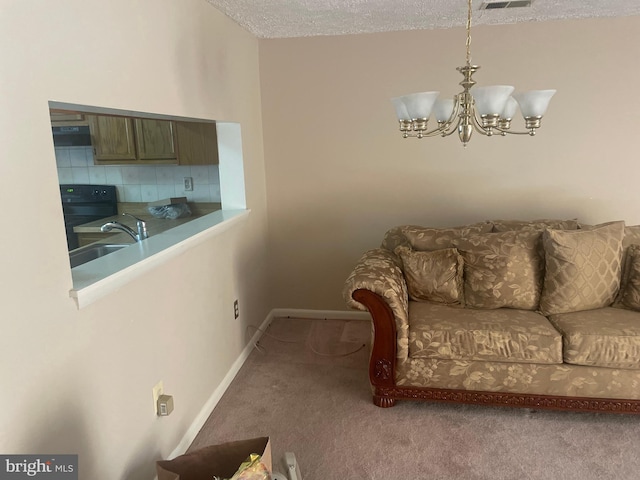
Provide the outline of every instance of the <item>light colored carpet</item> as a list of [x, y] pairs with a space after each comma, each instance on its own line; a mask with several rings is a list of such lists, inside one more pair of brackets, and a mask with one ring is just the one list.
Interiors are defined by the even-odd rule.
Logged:
[[[400, 401], [391, 409], [381, 409], [372, 404], [368, 378], [370, 322], [281, 318], [273, 321], [267, 332], [279, 338], [293, 340], [299, 343], [283, 343], [264, 335], [260, 343], [265, 352], [254, 350], [192, 444], [190, 450], [221, 442], [269, 435], [272, 441], [274, 468], [283, 471], [278, 465], [285, 451], [295, 452], [304, 480], [480, 479], [547, 479], [551, 480], [640, 479], [640, 416], [573, 413]], [[350, 356], [322, 356], [312, 351], [336, 354], [352, 351], [365, 342], [367, 347]]]

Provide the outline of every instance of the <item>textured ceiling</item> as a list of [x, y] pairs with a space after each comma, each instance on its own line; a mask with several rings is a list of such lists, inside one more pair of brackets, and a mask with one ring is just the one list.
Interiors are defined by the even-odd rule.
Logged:
[[[465, 25], [467, 13], [467, 0], [206, 0], [212, 5], [259, 38], [279, 38], [368, 33], [393, 31], [458, 27]], [[640, 15], [640, 0], [533, 0], [531, 7], [521, 8], [480, 10], [481, 0], [475, 0], [472, 25], [491, 24], [502, 24], [535, 21]]]

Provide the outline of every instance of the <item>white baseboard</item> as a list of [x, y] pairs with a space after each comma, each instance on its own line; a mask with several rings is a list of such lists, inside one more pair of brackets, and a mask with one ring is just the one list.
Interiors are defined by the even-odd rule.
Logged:
[[277, 308], [271, 311], [270, 314], [272, 318], [287, 317], [309, 319], [329, 319], [352, 320], [371, 320], [371, 316], [368, 312], [354, 311], [326, 310], [291, 309]]
[[197, 416], [179, 443], [167, 458], [171, 459], [185, 453], [226, 391], [252, 351], [256, 342], [260, 339], [263, 333], [259, 330], [265, 330], [274, 319], [280, 317], [287, 317], [311, 319], [369, 320], [371, 320], [368, 312], [321, 310], [291, 309], [284, 309], [280, 308], [271, 310], [251, 339], [231, 367], [222, 381], [214, 391]]
[[[222, 381], [214, 391], [197, 416], [177, 446], [168, 458], [172, 459], [180, 455], [184, 454], [206, 422], [213, 410], [220, 400], [252, 351], [256, 342], [261, 338], [262, 332], [257, 329], [255, 333], [231, 367]], [[274, 317], [271, 311], [260, 326], [260, 330], [265, 330], [272, 321]]]

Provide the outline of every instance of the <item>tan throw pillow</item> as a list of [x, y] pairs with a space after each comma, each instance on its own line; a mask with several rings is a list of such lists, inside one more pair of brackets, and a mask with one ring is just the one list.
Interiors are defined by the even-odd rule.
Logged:
[[452, 241], [473, 234], [484, 233], [491, 232], [492, 224], [484, 222], [467, 226], [444, 228], [432, 228], [410, 225], [401, 227], [402, 232], [414, 250], [419, 251], [431, 251], [455, 247]]
[[455, 248], [446, 249], [429, 252], [418, 252], [405, 247], [399, 247], [394, 251], [402, 260], [404, 274], [410, 299], [416, 301], [427, 301], [445, 304], [461, 304], [463, 300], [463, 259]]
[[576, 230], [578, 227], [578, 223], [577, 219], [562, 220], [542, 219], [538, 219], [536, 220], [527, 221], [515, 220], [497, 220], [491, 221], [494, 232], [514, 231], [525, 230], [542, 230], [549, 228], [563, 230]]
[[546, 269], [542, 295], [540, 301], [540, 310], [546, 315], [572, 312], [606, 307], [613, 302], [620, 285], [622, 250], [622, 241], [624, 234], [624, 222], [620, 221], [595, 226], [589, 229], [570, 231], [546, 230], [543, 235]]
[[543, 263], [540, 253], [541, 232], [531, 231], [512, 231], [472, 235], [454, 242], [464, 259], [464, 289], [465, 303], [467, 307], [490, 309], [505, 307], [527, 310], [534, 310], [538, 308], [543, 272]]
[[620, 290], [616, 304], [628, 308], [635, 310], [640, 310], [640, 245], [632, 244], [627, 249]]

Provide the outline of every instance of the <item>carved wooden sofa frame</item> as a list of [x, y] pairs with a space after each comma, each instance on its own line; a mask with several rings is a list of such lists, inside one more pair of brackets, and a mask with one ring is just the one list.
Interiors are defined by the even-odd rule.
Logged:
[[352, 298], [366, 307], [373, 319], [374, 335], [369, 367], [369, 377], [373, 392], [373, 403], [379, 407], [386, 408], [394, 406], [397, 400], [415, 400], [495, 406], [522, 407], [532, 409], [545, 409], [590, 412], [640, 414], [640, 400], [632, 399], [616, 399], [509, 393], [399, 386], [395, 384], [396, 372], [396, 329], [393, 311], [381, 296], [369, 290], [359, 289], [353, 292]]

